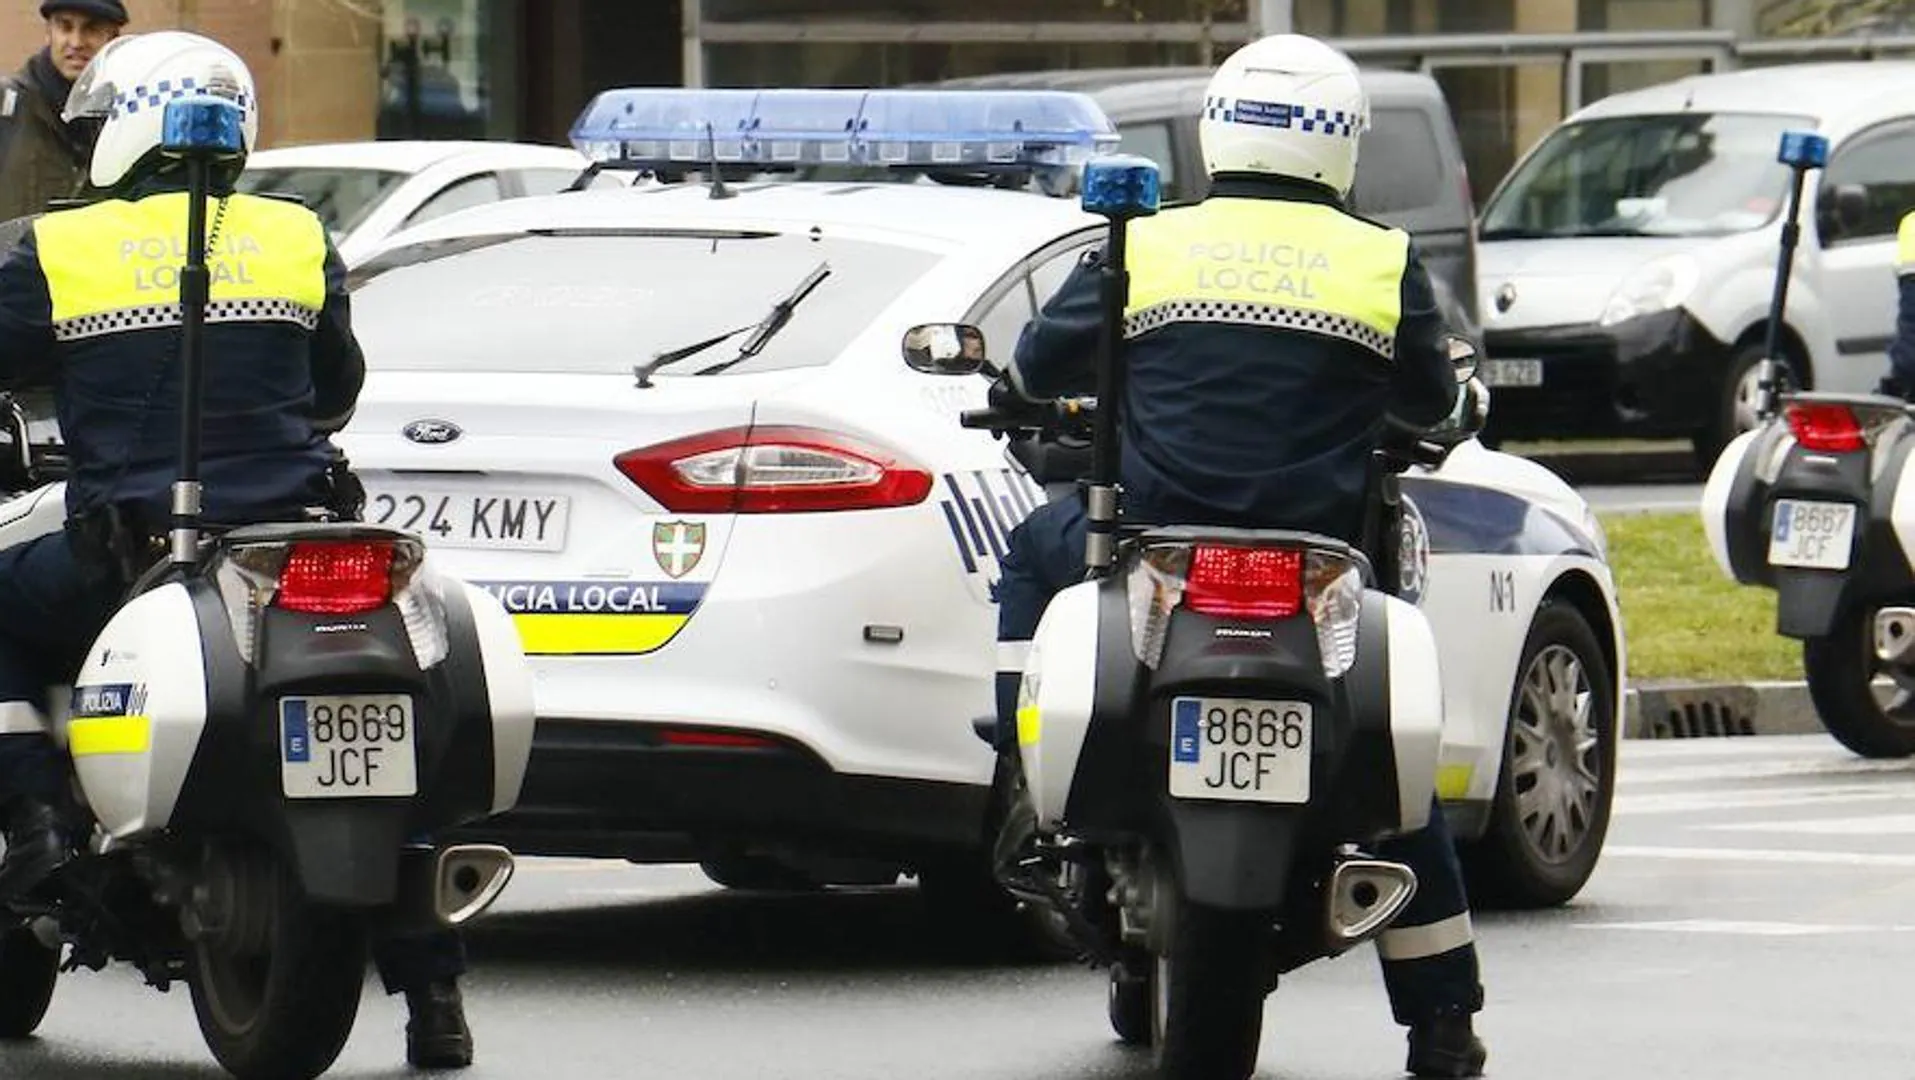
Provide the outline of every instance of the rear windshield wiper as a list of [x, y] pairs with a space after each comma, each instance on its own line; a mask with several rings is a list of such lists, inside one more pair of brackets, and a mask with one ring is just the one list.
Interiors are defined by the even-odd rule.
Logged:
[[639, 389], [652, 387], [651, 376], [659, 370], [694, 356], [743, 333], [754, 332], [734, 359], [714, 368], [703, 369], [695, 374], [706, 374], [755, 355], [785, 325], [794, 309], [831, 271], [827, 263], [820, 262], [799, 284], [790, 295], [780, 301], [758, 322], [730, 330], [711, 338], [656, 354], [647, 362], [633, 367]]
[[731, 359], [694, 372], [698, 376], [720, 373], [759, 354], [776, 334], [786, 326], [795, 310], [832, 272], [828, 264], [821, 262], [788, 297], [780, 301], [756, 328], [754, 333]]

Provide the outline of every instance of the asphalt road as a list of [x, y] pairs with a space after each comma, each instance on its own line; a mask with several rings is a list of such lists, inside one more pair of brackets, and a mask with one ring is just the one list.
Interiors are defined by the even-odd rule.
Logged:
[[[1595, 878], [1571, 907], [1543, 913], [1478, 915], [1490, 1005], [1478, 1024], [1492, 1048], [1490, 1075], [1539, 1080], [1658, 1077], [1905, 1079], [1915, 1076], [1915, 1040], [1907, 1020], [1915, 958], [1915, 764], [1860, 762], [1821, 736], [1626, 744], [1611, 841]], [[970, 1078], [1087, 1080], [1148, 1077], [1147, 1061], [1116, 1046], [1105, 1027], [1102, 975], [1072, 966], [994, 967], [954, 959], [924, 927], [912, 889], [810, 896], [723, 894], [691, 870], [530, 861], [496, 915], [473, 935], [476, 968], [467, 989], [480, 1052], [470, 1078], [672, 1077], [676, 1080]], [[160, 997], [120, 970], [66, 977], [38, 1042], [0, 1049], [0, 1076], [24, 1080], [170, 1080], [220, 1076], [201, 1047], [184, 991]], [[1390, 1021], [1372, 953], [1367, 949], [1295, 974], [1269, 1003], [1261, 1076], [1319, 1080], [1379, 1080], [1400, 1075], [1402, 1037]], [[403, 1008], [369, 990], [359, 1026], [333, 1076], [401, 1077]]]

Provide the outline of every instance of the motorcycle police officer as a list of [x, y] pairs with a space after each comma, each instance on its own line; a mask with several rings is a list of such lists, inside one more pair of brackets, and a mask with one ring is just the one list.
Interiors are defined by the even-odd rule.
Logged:
[[[250, 73], [235, 53], [190, 32], [164, 32], [118, 38], [99, 53], [72, 88], [64, 120], [101, 119], [89, 178], [107, 199], [38, 217], [0, 265], [0, 386], [51, 389], [69, 460], [66, 530], [0, 552], [0, 802], [7, 828], [0, 897], [19, 897], [57, 870], [70, 854], [59, 814], [67, 773], [38, 706], [48, 685], [71, 679], [134, 576], [163, 557], [180, 414], [180, 291], [188, 201], [182, 166], [161, 154], [165, 101], [194, 91], [228, 97], [242, 108], [247, 152], [258, 138], [258, 98]], [[329, 505], [354, 515], [361, 497], [328, 437], [351, 418], [365, 367], [350, 325], [344, 265], [316, 214], [294, 203], [232, 192], [243, 158], [216, 176], [208, 248], [212, 295], [207, 307], [202, 469], [205, 521], [226, 525], [302, 518], [307, 507]], [[407, 1060], [425, 1068], [469, 1065], [473, 1052], [456, 980], [465, 963], [460, 939], [449, 930], [429, 937], [381, 939], [374, 952], [387, 992], [407, 994]]]
[[1898, 310], [1895, 335], [1888, 350], [1890, 369], [1877, 386], [1876, 392], [1915, 401], [1915, 210], [1901, 217], [1898, 229], [1898, 241], [1895, 268], [1898, 286]]
[[[1121, 467], [1125, 517], [1143, 521], [1309, 530], [1361, 544], [1370, 459], [1388, 422], [1424, 431], [1472, 402], [1458, 391], [1430, 281], [1405, 233], [1357, 218], [1344, 209], [1370, 110], [1354, 64], [1341, 53], [1309, 37], [1279, 34], [1250, 44], [1225, 60], [1208, 87], [1199, 136], [1212, 187], [1205, 201], [1135, 221], [1130, 227]], [[1422, 1077], [1480, 1076], [1487, 1054], [1471, 1023], [1484, 998], [1460, 868], [1439, 806], [1426, 830], [1379, 846], [1378, 855], [1410, 864], [1420, 880], [1415, 898], [1377, 943], [1396, 1020], [1409, 1028], [1408, 1071]], [[1079, 499], [1041, 506], [1012, 533], [999, 584], [998, 747], [1015, 754], [1013, 712], [1023, 654], [1051, 597], [1084, 576], [1085, 514]], [[1023, 331], [1008, 374], [1015, 390], [1031, 400], [1092, 392], [1101, 309], [1094, 253]]]

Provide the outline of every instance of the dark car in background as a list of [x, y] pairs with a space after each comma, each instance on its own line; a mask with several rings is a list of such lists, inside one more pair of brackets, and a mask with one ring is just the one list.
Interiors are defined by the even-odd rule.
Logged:
[[[1372, 128], [1362, 137], [1352, 210], [1410, 232], [1436, 285], [1439, 303], [1452, 329], [1480, 342], [1477, 306], [1475, 213], [1461, 147], [1449, 108], [1435, 80], [1419, 73], [1365, 69], [1361, 77], [1371, 100]], [[1198, 141], [1198, 126], [1212, 69], [1193, 67], [1045, 70], [944, 80], [940, 87], [990, 89], [1051, 89], [1082, 92], [1093, 97], [1123, 135], [1122, 151], [1153, 159], [1163, 171], [1166, 200], [1193, 201], [1206, 195], [1208, 182]]]

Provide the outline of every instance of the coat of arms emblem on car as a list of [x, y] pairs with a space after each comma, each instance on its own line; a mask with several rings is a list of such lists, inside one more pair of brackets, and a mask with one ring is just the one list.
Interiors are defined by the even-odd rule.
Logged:
[[652, 544], [656, 561], [663, 572], [673, 579], [681, 578], [694, 569], [702, 557], [706, 535], [706, 525], [682, 521], [654, 524]]

